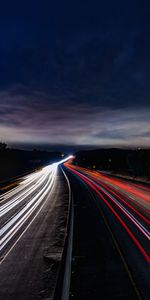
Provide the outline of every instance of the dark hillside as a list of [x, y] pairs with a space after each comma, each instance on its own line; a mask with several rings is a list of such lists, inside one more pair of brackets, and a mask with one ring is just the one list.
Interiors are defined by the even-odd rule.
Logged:
[[142, 176], [150, 177], [150, 149], [139, 149], [135, 150], [117, 149], [101, 149], [97, 150], [85, 151], [80, 151], [75, 154], [76, 157], [74, 163], [88, 168], [92, 168], [109, 171], [119, 172], [133, 176], [133, 177]]
[[35, 150], [31, 151], [27, 151], [15, 149], [7, 149], [7, 148], [2, 146], [1, 148], [0, 146], [0, 180], [4, 180], [17, 176], [26, 172], [31, 171], [38, 168], [61, 159], [61, 153], [59, 152], [52, 152]]

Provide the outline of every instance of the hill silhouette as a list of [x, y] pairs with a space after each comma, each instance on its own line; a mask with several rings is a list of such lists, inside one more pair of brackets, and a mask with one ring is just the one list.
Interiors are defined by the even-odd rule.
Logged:
[[84, 167], [91, 168], [119, 173], [129, 175], [135, 177], [142, 176], [150, 178], [150, 149], [136, 149], [132, 150], [124, 149], [119, 149], [113, 148], [111, 149], [100, 149], [85, 151], [78, 151], [75, 155], [75, 159], [74, 163]]
[[36, 150], [36, 149], [32, 151], [28, 151], [16, 149], [9, 149], [5, 143], [0, 143], [0, 179], [1, 181], [5, 180], [10, 179], [13, 177], [18, 176], [24, 173], [29, 172], [36, 169], [46, 165], [57, 161], [61, 159], [61, 152], [53, 152]]

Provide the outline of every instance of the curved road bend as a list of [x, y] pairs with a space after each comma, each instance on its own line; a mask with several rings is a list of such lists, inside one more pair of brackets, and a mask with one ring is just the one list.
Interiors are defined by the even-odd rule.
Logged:
[[[106, 182], [106, 178], [99, 178], [99, 174], [89, 174], [89, 170], [70, 165], [66, 162], [65, 171], [70, 181], [74, 199], [75, 211], [74, 237], [73, 254], [73, 266], [71, 284], [71, 294], [70, 299], [74, 299], [78, 300], [83, 299], [90, 300], [107, 299], [126, 299], [130, 300], [139, 299], [147, 300], [150, 299], [150, 287], [149, 252], [150, 248], [149, 237], [149, 219], [148, 202], [150, 191], [148, 188], [140, 187], [134, 187], [132, 191], [126, 185], [126, 194], [121, 191], [122, 186], [115, 186], [115, 183]], [[143, 195], [139, 194], [144, 190]], [[139, 199], [139, 195], [144, 197]]]
[[64, 245], [68, 212], [69, 197], [68, 190], [68, 185], [63, 173], [57, 166], [53, 164], [45, 168], [38, 172], [26, 176], [20, 185], [0, 197], [0, 203], [1, 247], [0, 283], [0, 299], [7, 300], [23, 300], [52, 298], [54, 293], [59, 264], [61, 260]]

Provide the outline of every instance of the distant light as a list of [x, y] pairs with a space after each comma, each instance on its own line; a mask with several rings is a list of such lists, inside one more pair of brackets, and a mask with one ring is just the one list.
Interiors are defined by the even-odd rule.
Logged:
[[69, 155], [68, 157], [56, 163], [55, 164], [55, 165], [59, 165], [69, 160], [74, 158], [74, 156], [73, 155]]

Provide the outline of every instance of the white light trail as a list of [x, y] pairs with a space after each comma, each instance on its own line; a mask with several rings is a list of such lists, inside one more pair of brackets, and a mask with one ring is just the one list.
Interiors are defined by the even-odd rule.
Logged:
[[6, 246], [15, 235], [25, 222], [33, 215], [34, 219], [34, 212], [40, 211], [40, 210], [47, 198], [54, 185], [58, 166], [62, 164], [74, 156], [70, 156], [60, 161], [44, 167], [42, 170], [25, 176], [23, 180], [19, 186], [10, 191], [6, 193], [1, 197], [1, 201], [0, 214], [2, 226], [0, 233], [1, 237], [1, 243], [0, 250], [6, 247]]

